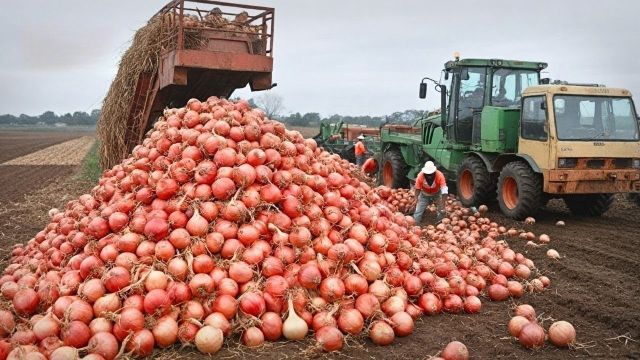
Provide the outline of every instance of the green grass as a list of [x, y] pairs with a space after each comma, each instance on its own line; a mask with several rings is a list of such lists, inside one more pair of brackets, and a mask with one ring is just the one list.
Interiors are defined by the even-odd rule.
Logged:
[[95, 184], [101, 176], [102, 172], [99, 162], [98, 149], [98, 141], [96, 141], [91, 148], [83, 160], [80, 171], [78, 176], [81, 180], [85, 180]]

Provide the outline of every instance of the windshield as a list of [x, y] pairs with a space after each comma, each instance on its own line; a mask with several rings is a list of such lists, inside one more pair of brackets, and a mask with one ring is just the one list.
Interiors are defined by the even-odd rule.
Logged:
[[491, 104], [494, 106], [507, 107], [520, 105], [520, 100], [523, 90], [530, 86], [539, 85], [539, 75], [537, 71], [533, 70], [511, 69], [498, 69], [493, 73], [492, 88], [492, 99]]
[[639, 140], [638, 122], [631, 99], [594, 96], [556, 96], [554, 98], [554, 106], [557, 135], [559, 140]]

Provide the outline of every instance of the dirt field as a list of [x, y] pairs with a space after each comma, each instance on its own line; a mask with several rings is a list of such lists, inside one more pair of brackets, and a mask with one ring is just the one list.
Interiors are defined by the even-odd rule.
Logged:
[[[238, 345], [237, 339], [230, 339], [216, 358], [265, 358], [269, 359], [298, 358], [302, 356], [342, 358], [411, 359], [426, 359], [437, 354], [448, 341], [459, 340], [466, 344], [473, 359], [557, 359], [578, 358], [615, 359], [640, 358], [640, 304], [637, 300], [640, 296], [640, 241], [638, 220], [640, 216], [640, 208], [621, 199], [603, 218], [572, 218], [561, 202], [554, 202], [538, 216], [536, 224], [525, 228], [538, 234], [550, 234], [552, 241], [548, 247], [532, 249], [525, 248], [523, 239], [508, 239], [510, 246], [533, 259], [540, 270], [552, 280], [551, 286], [541, 294], [528, 294], [516, 301], [493, 303], [484, 298], [481, 313], [476, 315], [442, 315], [422, 318], [417, 324], [414, 335], [396, 340], [392, 346], [378, 347], [364, 339], [350, 339], [342, 353], [329, 355], [314, 352], [312, 336], [301, 342], [281, 342], [269, 344], [256, 351]], [[47, 223], [46, 212], [50, 207], [61, 207], [70, 199], [87, 191], [94, 185], [71, 175], [79, 172], [76, 166], [0, 166], [0, 248], [28, 240]], [[579, 344], [578, 349], [559, 349], [549, 344], [541, 349], [533, 351], [525, 349], [508, 336], [506, 324], [510, 317], [510, 308], [519, 303], [528, 303], [534, 306], [546, 329], [553, 320], [567, 320], [576, 327]], [[201, 359], [202, 355], [184, 349], [157, 351], [157, 356], [164, 359]], [[490, 217], [506, 226], [523, 227], [523, 223], [508, 221], [495, 212]], [[556, 261], [548, 259], [545, 254], [549, 247], [556, 249], [564, 258]], [[556, 220], [565, 220], [566, 227], [554, 226]]]
[[69, 132], [63, 131], [35, 131], [0, 129], [0, 164], [9, 160], [32, 153], [47, 147], [85, 135], [90, 134], [87, 132], [73, 131]]

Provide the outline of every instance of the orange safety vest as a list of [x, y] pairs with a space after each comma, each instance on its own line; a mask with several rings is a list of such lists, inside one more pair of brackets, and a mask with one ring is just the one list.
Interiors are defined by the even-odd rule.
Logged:
[[366, 153], [366, 149], [362, 141], [358, 141], [355, 146], [355, 155], [358, 156], [364, 155]]
[[443, 186], [446, 186], [446, 181], [444, 176], [442, 172], [436, 170], [434, 182], [430, 185], [426, 183], [424, 176], [425, 174], [421, 172], [416, 179], [415, 188], [421, 190], [430, 195], [434, 195], [438, 193]]

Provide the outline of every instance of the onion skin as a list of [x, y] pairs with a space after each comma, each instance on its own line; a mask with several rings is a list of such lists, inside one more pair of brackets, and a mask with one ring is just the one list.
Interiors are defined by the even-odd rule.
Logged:
[[197, 333], [195, 337], [194, 341], [198, 350], [203, 353], [208, 354], [215, 353], [219, 351], [222, 346], [224, 337], [222, 332], [220, 329], [209, 326], [203, 326]]
[[315, 339], [325, 352], [329, 352], [338, 351], [343, 348], [343, 335], [341, 331], [337, 328], [333, 326], [325, 326], [318, 330], [315, 334]]
[[514, 316], [514, 317], [510, 319], [507, 326], [508, 326], [509, 333], [513, 336], [517, 338], [519, 335], [523, 327], [529, 323], [530, 323], [530, 320], [522, 316]]
[[549, 328], [548, 333], [549, 340], [555, 345], [561, 347], [565, 347], [570, 345], [574, 343], [576, 338], [576, 332], [572, 324], [566, 321], [557, 321], [552, 324]]
[[374, 322], [370, 330], [369, 336], [375, 345], [386, 346], [391, 344], [395, 338], [394, 332], [391, 326], [383, 321], [379, 320]]
[[518, 337], [519, 342], [524, 346], [528, 348], [534, 349], [542, 347], [544, 344], [545, 338], [545, 334], [544, 330], [541, 326], [536, 323], [531, 322], [523, 326]]
[[457, 341], [453, 341], [448, 344], [447, 345], [440, 355], [446, 360], [469, 360], [469, 353], [467, 347], [462, 343]]

